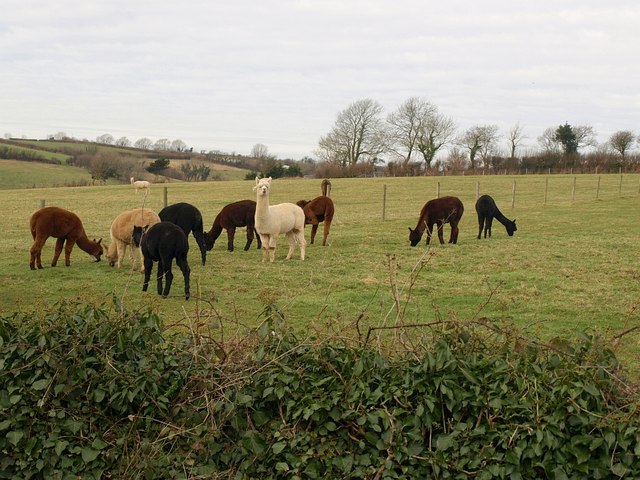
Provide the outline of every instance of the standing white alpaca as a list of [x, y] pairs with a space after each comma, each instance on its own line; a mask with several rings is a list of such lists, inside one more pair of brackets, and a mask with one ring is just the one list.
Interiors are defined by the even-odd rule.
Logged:
[[130, 177], [130, 182], [135, 188], [137, 194], [140, 190], [144, 190], [145, 195], [148, 195], [149, 192], [150, 182], [143, 180], [134, 181], [134, 177]]
[[269, 193], [272, 177], [260, 179], [256, 176], [256, 184], [253, 188], [257, 195], [255, 218], [255, 228], [261, 238], [263, 253], [262, 262], [265, 263], [268, 255], [270, 262], [274, 262], [277, 238], [279, 234], [285, 233], [289, 242], [289, 250], [286, 259], [291, 259], [297, 243], [300, 249], [300, 258], [304, 261], [306, 244], [304, 233], [305, 215], [301, 207], [292, 203], [283, 203], [275, 205], [269, 205]]

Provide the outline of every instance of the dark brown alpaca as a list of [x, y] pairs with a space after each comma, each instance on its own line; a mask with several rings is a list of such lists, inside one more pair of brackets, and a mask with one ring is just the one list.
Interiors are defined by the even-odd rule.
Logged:
[[323, 242], [323, 246], [325, 246], [334, 214], [334, 205], [330, 197], [324, 195], [315, 198], [311, 201], [301, 200], [297, 202], [297, 205], [301, 207], [305, 214], [305, 224], [312, 224], [311, 235], [311, 239], [310, 243], [313, 245], [319, 223], [324, 223]]
[[100, 261], [103, 250], [101, 243], [101, 239], [97, 241], [88, 239], [81, 221], [77, 215], [67, 210], [57, 207], [46, 207], [35, 212], [30, 219], [30, 229], [34, 242], [30, 249], [30, 267], [33, 271], [35, 268], [42, 269], [41, 252], [46, 241], [50, 236], [57, 239], [54, 255], [51, 264], [52, 268], [56, 266], [59, 257], [64, 247], [65, 255], [65, 265], [70, 267], [70, 257], [73, 247], [76, 243], [82, 250], [96, 258], [96, 262]]
[[247, 240], [244, 249], [245, 251], [249, 249], [254, 238], [254, 234], [257, 238], [257, 248], [261, 250], [262, 246], [260, 237], [255, 230], [255, 218], [256, 202], [252, 200], [243, 200], [226, 205], [220, 211], [214, 220], [211, 230], [204, 234], [205, 242], [207, 250], [211, 250], [224, 228], [227, 232], [228, 242], [228, 251], [234, 251], [234, 239], [236, 228], [241, 227], [247, 227]]
[[445, 223], [450, 223], [451, 227], [451, 234], [449, 242], [456, 245], [459, 231], [458, 224], [464, 212], [464, 207], [461, 201], [457, 197], [448, 196], [428, 201], [422, 208], [418, 222], [414, 230], [409, 227], [410, 232], [409, 239], [412, 246], [416, 246], [420, 241], [426, 228], [427, 233], [426, 244], [430, 243], [433, 225], [437, 223], [439, 242], [444, 245], [443, 234], [443, 227]]

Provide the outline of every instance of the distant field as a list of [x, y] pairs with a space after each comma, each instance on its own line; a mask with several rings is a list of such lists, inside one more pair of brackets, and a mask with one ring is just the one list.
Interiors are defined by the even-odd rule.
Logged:
[[[166, 185], [169, 204], [185, 200], [200, 208], [208, 231], [216, 214], [228, 202], [254, 197], [252, 181], [155, 184], [146, 200], [128, 185], [71, 188], [2, 190], [0, 196], [5, 213], [0, 216], [1, 311], [40, 309], [63, 298], [102, 303], [117, 297], [130, 309], [151, 308], [159, 312], [170, 325], [224, 325], [216, 334], [246, 331], [259, 323], [262, 311], [269, 305], [279, 308], [289, 325], [302, 335], [319, 334], [357, 335], [356, 319], [361, 332], [369, 325], [430, 322], [443, 318], [473, 319], [482, 317], [494, 322], [509, 322], [544, 338], [571, 335], [583, 330], [608, 336], [639, 324], [640, 266], [638, 243], [640, 236], [639, 175], [585, 175], [567, 176], [526, 176], [333, 179], [331, 194], [337, 208], [328, 246], [308, 245], [306, 260], [285, 261], [286, 239], [279, 238], [275, 264], [261, 264], [261, 253], [254, 248], [244, 253], [245, 229], [236, 233], [236, 252], [227, 252], [224, 232], [209, 255], [206, 267], [199, 264], [196, 243], [191, 237], [192, 300], [182, 298], [183, 281], [176, 266], [171, 298], [163, 299], [156, 295], [153, 280], [149, 293], [141, 293], [142, 275], [125, 268], [118, 270], [103, 262], [96, 264], [78, 248], [74, 248], [71, 267], [49, 267], [54, 243], [50, 238], [43, 253], [43, 271], [28, 270], [30, 239], [28, 219], [41, 200], [74, 211], [83, 219], [88, 236], [108, 239], [110, 223], [119, 212], [144, 205], [158, 211], [163, 207], [163, 190]], [[422, 205], [435, 196], [439, 185], [440, 195], [459, 195], [465, 206], [458, 245], [408, 246], [408, 227], [414, 228]], [[493, 195], [506, 217], [517, 219], [518, 232], [509, 238], [501, 224], [494, 223], [493, 238], [478, 240], [474, 206], [477, 190]], [[320, 192], [320, 180], [277, 180], [272, 186], [272, 203], [316, 197]], [[619, 352], [631, 366], [640, 367], [640, 331], [625, 336]], [[516, 184], [515, 207], [511, 207], [514, 180]]]
[[11, 160], [0, 159], [0, 189], [27, 188], [33, 188], [59, 186], [70, 186], [76, 184], [83, 184], [91, 181], [91, 176], [86, 169], [70, 166]]

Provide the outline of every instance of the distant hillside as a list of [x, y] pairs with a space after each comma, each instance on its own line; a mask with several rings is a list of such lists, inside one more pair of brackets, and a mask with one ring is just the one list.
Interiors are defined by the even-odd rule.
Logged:
[[[199, 154], [190, 152], [160, 151], [100, 144], [94, 142], [70, 140], [0, 139], [0, 189], [89, 185], [97, 183], [125, 183], [132, 176], [153, 181], [162, 181], [167, 177], [174, 181], [184, 181], [183, 165], [188, 163], [194, 166], [204, 166], [210, 171], [207, 180], [236, 180], [245, 178], [250, 168], [242, 168], [251, 165], [251, 159], [222, 153]], [[169, 160], [169, 168], [157, 175], [148, 172], [146, 168], [159, 158]]]

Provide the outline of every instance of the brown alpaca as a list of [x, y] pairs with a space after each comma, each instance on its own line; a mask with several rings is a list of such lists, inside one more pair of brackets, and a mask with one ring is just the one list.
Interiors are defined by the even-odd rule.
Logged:
[[321, 184], [321, 192], [323, 196], [329, 196], [330, 194], [331, 187], [331, 183], [328, 179], [324, 179]]
[[73, 246], [77, 243], [81, 249], [96, 258], [96, 262], [99, 262], [103, 251], [101, 239], [97, 241], [88, 239], [81, 221], [77, 215], [67, 210], [57, 207], [46, 207], [35, 212], [30, 219], [30, 229], [34, 242], [30, 249], [30, 267], [33, 271], [37, 265], [37, 269], [42, 269], [41, 252], [46, 240], [50, 237], [57, 238], [54, 255], [50, 266], [55, 267], [64, 245], [66, 266], [70, 266], [70, 257]]
[[323, 242], [323, 246], [326, 246], [327, 239], [334, 214], [334, 205], [330, 197], [322, 195], [310, 201], [302, 200], [298, 201], [297, 205], [301, 207], [305, 214], [305, 224], [312, 224], [311, 235], [311, 239], [310, 243], [313, 244], [319, 223], [324, 222]]
[[425, 230], [427, 233], [426, 244], [429, 246], [434, 224], [437, 224], [437, 232], [440, 243], [444, 245], [443, 232], [443, 226], [448, 222], [451, 226], [451, 233], [449, 243], [456, 244], [459, 232], [458, 224], [464, 212], [464, 207], [459, 198], [451, 196], [446, 196], [428, 201], [423, 207], [415, 229], [409, 227], [410, 233], [409, 238], [411, 246], [416, 246], [420, 241]]

